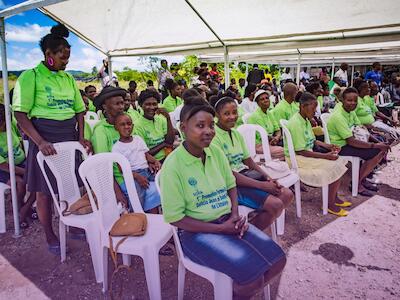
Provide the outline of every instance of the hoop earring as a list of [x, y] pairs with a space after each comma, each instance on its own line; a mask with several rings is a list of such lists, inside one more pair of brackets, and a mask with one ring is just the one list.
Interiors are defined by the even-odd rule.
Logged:
[[47, 59], [47, 64], [52, 67], [53, 65], [54, 67], [54, 63], [55, 63], [53, 58], [49, 57]]

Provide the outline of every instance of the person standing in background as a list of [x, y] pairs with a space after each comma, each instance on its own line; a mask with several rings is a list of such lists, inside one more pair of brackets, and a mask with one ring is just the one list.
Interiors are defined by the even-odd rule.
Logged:
[[253, 66], [253, 70], [249, 71], [248, 77], [247, 78], [247, 82], [250, 83], [256, 84], [256, 85], [261, 82], [261, 80], [265, 78], [264, 73], [263, 71], [258, 68], [258, 64], [254, 64]]
[[341, 86], [343, 86], [347, 87], [348, 85], [348, 74], [347, 72], [348, 68], [348, 64], [346, 63], [342, 63], [338, 71], [335, 73], [334, 78], [337, 77], [340, 79]]
[[163, 100], [168, 96], [168, 92], [165, 87], [165, 82], [168, 78], [173, 79], [175, 79], [174, 78], [168, 68], [168, 64], [167, 60], [163, 59], [162, 59], [160, 63], [161, 63], [161, 67], [158, 72], [157, 77], [159, 85], [159, 91], [161, 92], [162, 96], [162, 100]]
[[382, 67], [380, 63], [378, 62], [374, 62], [372, 65], [372, 70], [366, 73], [365, 76], [365, 80], [371, 80], [377, 83], [378, 86], [381, 87], [382, 79], [382, 73], [381, 71]]

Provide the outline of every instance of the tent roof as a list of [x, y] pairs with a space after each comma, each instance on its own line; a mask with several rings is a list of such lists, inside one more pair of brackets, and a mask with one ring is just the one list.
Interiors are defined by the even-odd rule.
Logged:
[[320, 0], [305, 0], [301, 1], [291, 0], [270, 1], [260, 0], [233, 0], [225, 1], [203, 0], [132, 0], [70, 0], [66, 1], [54, 0], [30, 0], [0, 12], [0, 17], [7, 17], [36, 7], [54, 19], [64, 23], [73, 32], [104, 53], [114, 56], [198, 53], [221, 52], [221, 48], [225, 45], [232, 51], [240, 49], [253, 50], [300, 48], [304, 45], [337, 45], [343, 42], [350, 44], [367, 43], [371, 41], [399, 40], [400, 28], [400, 20], [397, 13], [400, 9], [400, 1], [386, 0], [370, 0], [358, 1], [338, 0], [334, 1]]

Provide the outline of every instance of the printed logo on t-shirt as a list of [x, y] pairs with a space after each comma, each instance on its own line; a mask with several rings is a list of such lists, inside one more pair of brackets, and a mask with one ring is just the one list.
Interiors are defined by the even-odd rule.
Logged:
[[52, 88], [48, 86], [45, 86], [45, 90], [47, 95], [48, 105], [48, 106], [52, 108], [63, 109], [72, 108], [73, 106], [74, 100], [72, 99], [55, 99], [55, 98], [52, 92]]

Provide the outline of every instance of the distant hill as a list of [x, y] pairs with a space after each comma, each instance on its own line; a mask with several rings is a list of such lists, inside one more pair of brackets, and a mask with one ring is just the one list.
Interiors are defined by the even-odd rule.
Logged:
[[[79, 70], [68, 70], [65, 72], [69, 73], [75, 77], [73, 78], [84, 78], [90, 76], [90, 74]], [[8, 71], [9, 75], [13, 74], [14, 75], [18, 77], [21, 73], [25, 71], [26, 70], [20, 70], [18, 71]], [[2, 71], [0, 71], [0, 78], [2, 78]]]

